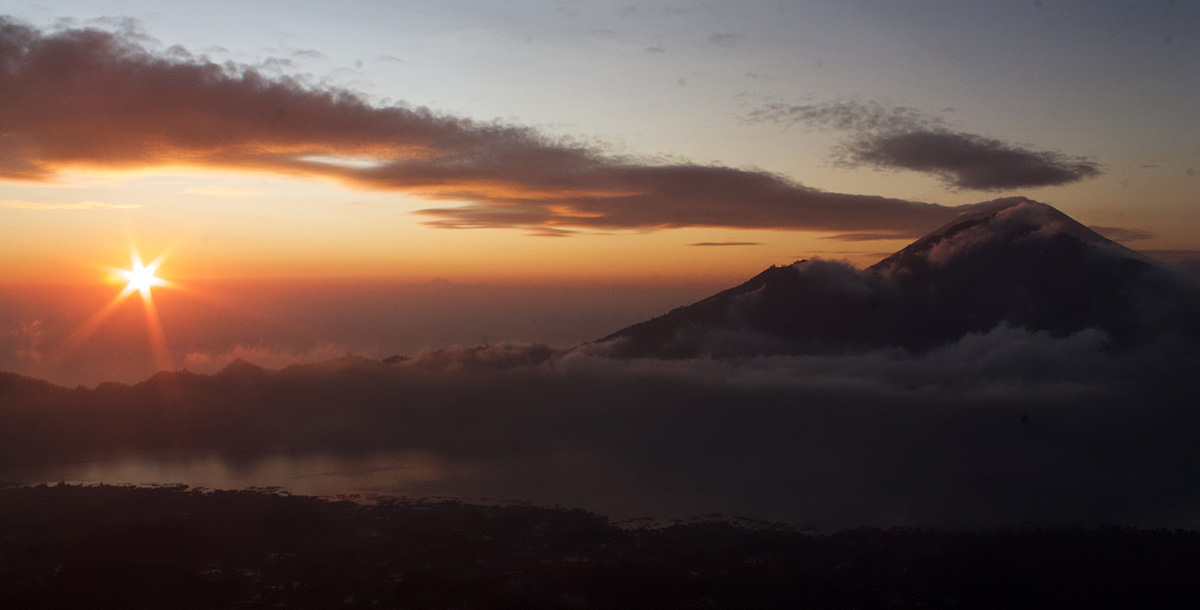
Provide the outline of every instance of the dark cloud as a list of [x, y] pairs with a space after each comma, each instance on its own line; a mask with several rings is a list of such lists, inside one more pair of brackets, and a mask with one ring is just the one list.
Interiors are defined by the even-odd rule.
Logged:
[[1119, 227], [1113, 227], [1093, 226], [1091, 229], [1111, 240], [1123, 243], [1127, 242], [1144, 240], [1153, 238], [1154, 234], [1141, 230]]
[[822, 239], [850, 242], [890, 240], [907, 238], [907, 235], [892, 233], [845, 233], [826, 237]]
[[715, 45], [726, 47], [733, 47], [740, 41], [744, 40], [745, 36], [741, 34], [731, 33], [716, 33], [709, 37], [708, 42]]
[[588, 168], [590, 176], [573, 175], [569, 178], [585, 178], [599, 190], [608, 186], [617, 190], [611, 192], [539, 193], [537, 198], [484, 196], [462, 187], [453, 198], [484, 200], [463, 207], [423, 209], [417, 213], [436, 217], [427, 224], [449, 228], [507, 227], [537, 227], [601, 229], [668, 228], [696, 226], [845, 231], [867, 229], [896, 230], [913, 235], [957, 216], [965, 210], [880, 197], [837, 194], [809, 188], [772, 174], [712, 166], [683, 165], [651, 166], [604, 164], [592, 159], [580, 159], [580, 169]]
[[664, 48], [656, 46], [644, 48], [644, 52], [648, 54], [663, 54], [666, 52]]
[[759, 242], [744, 242], [729, 241], [725, 242], [699, 242], [687, 244], [689, 246], [711, 247], [716, 246], [754, 246], [763, 245]]
[[1101, 172], [1097, 164], [1084, 157], [1073, 157], [1050, 151], [1039, 151], [1010, 144], [997, 139], [948, 130], [891, 133], [869, 136], [847, 143], [841, 152], [840, 161], [849, 166], [869, 166], [881, 169], [907, 169], [936, 175], [945, 183], [956, 188], [975, 190], [1002, 190], [1014, 188], [1062, 185], [1098, 176]]
[[747, 119], [751, 121], [846, 131], [854, 133], [835, 153], [835, 159], [839, 164], [850, 167], [868, 166], [880, 169], [903, 169], [933, 174], [954, 188], [986, 191], [1067, 184], [1101, 175], [1100, 166], [1085, 157], [1075, 157], [1052, 151], [1041, 151], [1005, 142], [1001, 140], [950, 129], [942, 118], [906, 106], [887, 106], [874, 102], [841, 101], [830, 103], [798, 105], [768, 104], [752, 112]]
[[429, 200], [469, 202], [460, 207], [433, 207], [421, 211], [433, 226], [452, 228], [509, 227], [558, 236], [574, 230], [649, 229], [697, 226], [840, 231], [897, 231], [916, 235], [953, 218], [960, 209], [888, 198], [829, 193], [766, 172], [696, 164], [660, 164], [606, 154], [595, 146], [547, 136], [531, 128], [475, 121], [404, 106], [374, 107], [352, 91], [330, 87], [315, 87], [285, 76], [269, 77], [248, 66], [154, 55], [134, 40], [101, 30], [75, 29], [46, 33], [8, 19], [0, 23], [0, 90], [10, 93], [0, 99], [0, 177], [44, 181], [67, 167], [135, 167], [161, 165], [197, 165], [333, 178], [363, 188], [395, 190]]
[[939, 128], [945, 126], [945, 121], [939, 117], [929, 115], [914, 108], [902, 106], [886, 106], [877, 102], [840, 101], [827, 103], [796, 105], [777, 103], [767, 104], [751, 112], [747, 120], [754, 122], [768, 122], [786, 126], [802, 125], [808, 128], [863, 132], [903, 132]]

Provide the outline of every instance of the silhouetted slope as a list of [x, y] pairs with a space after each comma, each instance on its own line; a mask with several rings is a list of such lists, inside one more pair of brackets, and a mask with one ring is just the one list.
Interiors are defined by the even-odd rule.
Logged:
[[985, 333], [1003, 324], [1062, 337], [1090, 329], [1103, 332], [1117, 349], [1166, 342], [1195, 346], [1200, 336], [1200, 290], [1195, 282], [1105, 238], [1048, 205], [1021, 198], [994, 201], [924, 237], [866, 270], [858, 271], [841, 264], [824, 261], [801, 261], [786, 267], [772, 267], [745, 284], [600, 339], [617, 355], [665, 357], [784, 353], [841, 353], [885, 347], [899, 347], [920, 351], [948, 344], [970, 333]]
[[1195, 608], [1200, 601], [1200, 534], [1190, 531], [1073, 528], [980, 532], [858, 529], [816, 537], [773, 527], [747, 528], [712, 520], [654, 529], [627, 529], [611, 525], [605, 517], [578, 510], [395, 501], [366, 505], [247, 491], [201, 492], [182, 490], [59, 486], [0, 490], [0, 607], [25, 609], [254, 608], [605, 608], [621, 609], [718, 608]]
[[[662, 316], [636, 324], [598, 340], [604, 342], [619, 338], [628, 339], [628, 351], [639, 353], [657, 348], [663, 350], [659, 355], [663, 357], [682, 357], [692, 354], [695, 350], [692, 346], [677, 341], [681, 327], [719, 328], [728, 324], [729, 302], [762, 291], [772, 291], [785, 290], [795, 285], [792, 266], [782, 267], [772, 266], [741, 285], [728, 289], [689, 306], [677, 308]], [[795, 265], [803, 264], [799, 260]]]

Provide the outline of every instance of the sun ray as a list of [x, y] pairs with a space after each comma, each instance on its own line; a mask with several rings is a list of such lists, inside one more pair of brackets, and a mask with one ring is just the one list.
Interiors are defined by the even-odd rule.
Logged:
[[171, 370], [172, 365], [168, 343], [153, 297], [152, 287], [175, 287], [173, 283], [158, 277], [156, 273], [168, 254], [161, 254], [148, 264], [144, 263], [136, 247], [130, 246], [130, 269], [110, 268], [110, 278], [127, 282], [122, 290], [102, 308], [82, 323], [67, 339], [59, 349], [54, 361], [59, 365], [93, 335], [124, 301], [136, 292], [141, 296], [151, 353], [156, 369], [160, 371]]
[[58, 350], [58, 355], [52, 359], [55, 364], [59, 365], [69, 357], [78, 347], [89, 339], [128, 296], [132, 294], [134, 290], [127, 287], [112, 299], [102, 308], [86, 320], [72, 333]]
[[150, 346], [157, 371], [167, 371], [172, 370], [171, 358], [164, 331], [152, 296], [147, 286], [142, 295]]
[[140, 294], [145, 315], [149, 342], [156, 369], [160, 371], [171, 370], [170, 354], [165, 335], [150, 288], [170, 285], [167, 281], [154, 275], [167, 255], [161, 254], [148, 264], [144, 264], [136, 248], [131, 248], [131, 269], [121, 271], [121, 275], [127, 279], [128, 283], [122, 294], [130, 294], [135, 291]]

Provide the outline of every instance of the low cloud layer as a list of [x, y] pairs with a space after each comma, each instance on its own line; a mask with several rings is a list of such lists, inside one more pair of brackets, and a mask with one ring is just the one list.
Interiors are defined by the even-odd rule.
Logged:
[[272, 349], [256, 346], [249, 346], [238, 344], [226, 352], [212, 353], [197, 351], [187, 353], [183, 359], [183, 367], [193, 372], [204, 373], [216, 372], [236, 362], [246, 362], [266, 368], [281, 368], [295, 364], [306, 364], [337, 359], [347, 354], [347, 349], [331, 344], [324, 344], [303, 352]]
[[766, 172], [696, 164], [663, 164], [608, 154], [595, 146], [548, 136], [528, 127], [482, 122], [401, 105], [375, 107], [354, 91], [310, 84], [299, 78], [268, 76], [252, 67], [210, 61], [176, 46], [161, 54], [147, 49], [143, 37], [125, 27], [120, 34], [87, 28], [45, 32], [10, 19], [0, 20], [0, 89], [8, 93], [0, 99], [0, 178], [49, 181], [64, 167], [124, 168], [172, 165], [191, 165], [332, 178], [355, 187], [390, 190], [433, 201], [453, 202], [419, 211], [431, 226], [447, 228], [510, 227], [542, 235], [565, 235], [578, 230], [649, 229], [693, 226], [836, 231], [896, 231], [917, 235], [958, 215], [959, 209], [898, 199], [824, 192]]
[[955, 189], [993, 191], [1024, 187], [1038, 187], [1068, 184], [1101, 175], [1101, 167], [1088, 158], [1066, 155], [1059, 152], [1038, 150], [992, 138], [951, 129], [943, 118], [930, 115], [909, 107], [891, 107], [876, 103], [834, 102], [804, 105], [769, 104], [751, 113], [750, 120], [786, 124], [801, 124], [811, 128], [850, 131], [852, 135], [835, 154], [835, 160], [843, 166], [913, 170], [933, 175]]
[[692, 516], [710, 512], [766, 518], [833, 529], [858, 525], [986, 526], [1031, 523], [1198, 525], [1200, 458], [1192, 359], [1129, 358], [1105, 352], [1106, 336], [1091, 330], [1060, 338], [1003, 326], [920, 355], [893, 349], [842, 355], [678, 360], [615, 360], [588, 353], [512, 344], [435, 352], [422, 357], [382, 362], [352, 357], [272, 371], [239, 362], [213, 375], [161, 374], [138, 385], [67, 389], [0, 374], [0, 479], [70, 478], [72, 460], [113, 460], [210, 464], [217, 455], [242, 472], [292, 456], [299, 463], [318, 460], [325, 478], [365, 461], [381, 471], [397, 456], [395, 477], [372, 477], [373, 491], [419, 496], [435, 494], [497, 497], [586, 508], [616, 515]]

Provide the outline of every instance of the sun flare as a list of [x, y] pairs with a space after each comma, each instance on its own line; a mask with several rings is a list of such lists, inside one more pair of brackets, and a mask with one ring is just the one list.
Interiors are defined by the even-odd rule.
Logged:
[[151, 289], [153, 287], [176, 287], [173, 283], [158, 277], [156, 273], [166, 256], [165, 252], [148, 264], [144, 264], [136, 248], [130, 248], [130, 267], [126, 269], [109, 268], [109, 280], [113, 282], [125, 281], [125, 287], [102, 308], [86, 320], [68, 339], [61, 349], [61, 354], [68, 354], [90, 337], [118, 307], [136, 292], [140, 294], [145, 315], [148, 337], [152, 354], [158, 370], [171, 370], [171, 360], [166, 338]]
[[155, 274], [161, 262], [161, 258], [155, 260], [148, 265], [144, 265], [136, 251], [131, 254], [131, 268], [126, 270], [119, 270], [118, 275], [128, 281], [125, 293], [131, 293], [136, 290], [144, 296], [149, 294], [151, 287], [165, 285], [166, 281], [158, 278]]

